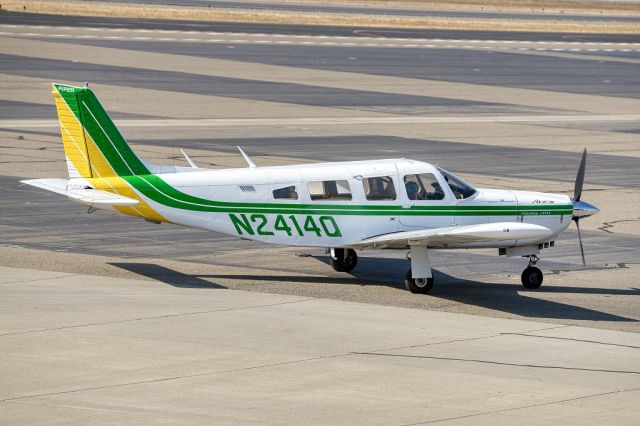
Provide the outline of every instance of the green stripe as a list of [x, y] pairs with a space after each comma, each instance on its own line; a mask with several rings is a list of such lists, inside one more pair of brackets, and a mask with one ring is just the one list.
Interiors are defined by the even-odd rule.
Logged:
[[169, 207], [184, 210], [217, 213], [251, 213], [349, 215], [376, 216], [480, 216], [557, 215], [569, 215], [573, 213], [573, 205], [509, 206], [413, 206], [407, 209], [397, 205], [360, 205], [350, 204], [248, 203], [215, 201], [192, 196], [176, 189], [149, 171], [130, 148], [91, 90], [85, 88], [57, 85], [55, 86], [117, 174], [143, 195], [157, 203]]

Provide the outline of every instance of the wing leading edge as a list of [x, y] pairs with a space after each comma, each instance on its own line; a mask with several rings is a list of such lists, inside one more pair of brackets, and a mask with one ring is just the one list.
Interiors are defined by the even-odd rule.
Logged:
[[402, 248], [414, 245], [433, 247], [445, 247], [456, 244], [508, 241], [538, 238], [543, 239], [552, 235], [552, 230], [539, 225], [515, 222], [499, 222], [465, 226], [428, 229], [392, 233], [366, 239], [349, 245], [354, 248]]

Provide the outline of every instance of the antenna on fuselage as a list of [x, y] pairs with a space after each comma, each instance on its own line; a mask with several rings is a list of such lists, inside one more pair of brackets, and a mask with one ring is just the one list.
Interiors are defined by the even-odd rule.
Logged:
[[198, 167], [195, 163], [186, 153], [181, 147], [180, 150], [183, 156], [188, 163], [192, 168], [198, 168]]
[[254, 168], [258, 167], [256, 165], [251, 159], [244, 151], [240, 146], [237, 146], [238, 149], [244, 158], [250, 168]]

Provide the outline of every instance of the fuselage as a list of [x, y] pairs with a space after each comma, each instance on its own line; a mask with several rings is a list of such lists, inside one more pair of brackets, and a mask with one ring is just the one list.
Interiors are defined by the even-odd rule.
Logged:
[[[122, 212], [182, 225], [270, 243], [299, 246], [344, 247], [365, 239], [394, 232], [470, 225], [495, 222], [523, 222], [545, 226], [554, 233], [544, 241], [551, 241], [571, 223], [573, 204], [567, 195], [494, 189], [475, 189], [448, 172], [427, 163], [405, 159], [382, 160], [214, 170], [200, 169], [136, 177], [135, 193], [157, 214], [156, 219], [141, 211], [118, 209]], [[126, 185], [125, 180], [72, 179], [71, 185], [88, 185], [96, 189], [119, 190], [118, 185]], [[497, 242], [452, 245], [447, 247], [510, 247], [543, 243], [535, 240], [506, 240]]]

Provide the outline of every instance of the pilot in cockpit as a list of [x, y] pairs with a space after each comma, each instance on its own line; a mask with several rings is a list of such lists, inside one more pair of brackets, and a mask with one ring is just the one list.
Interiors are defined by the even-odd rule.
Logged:
[[420, 189], [419, 186], [416, 182], [412, 181], [409, 181], [405, 183], [405, 184], [407, 195], [410, 200], [417, 200]]

